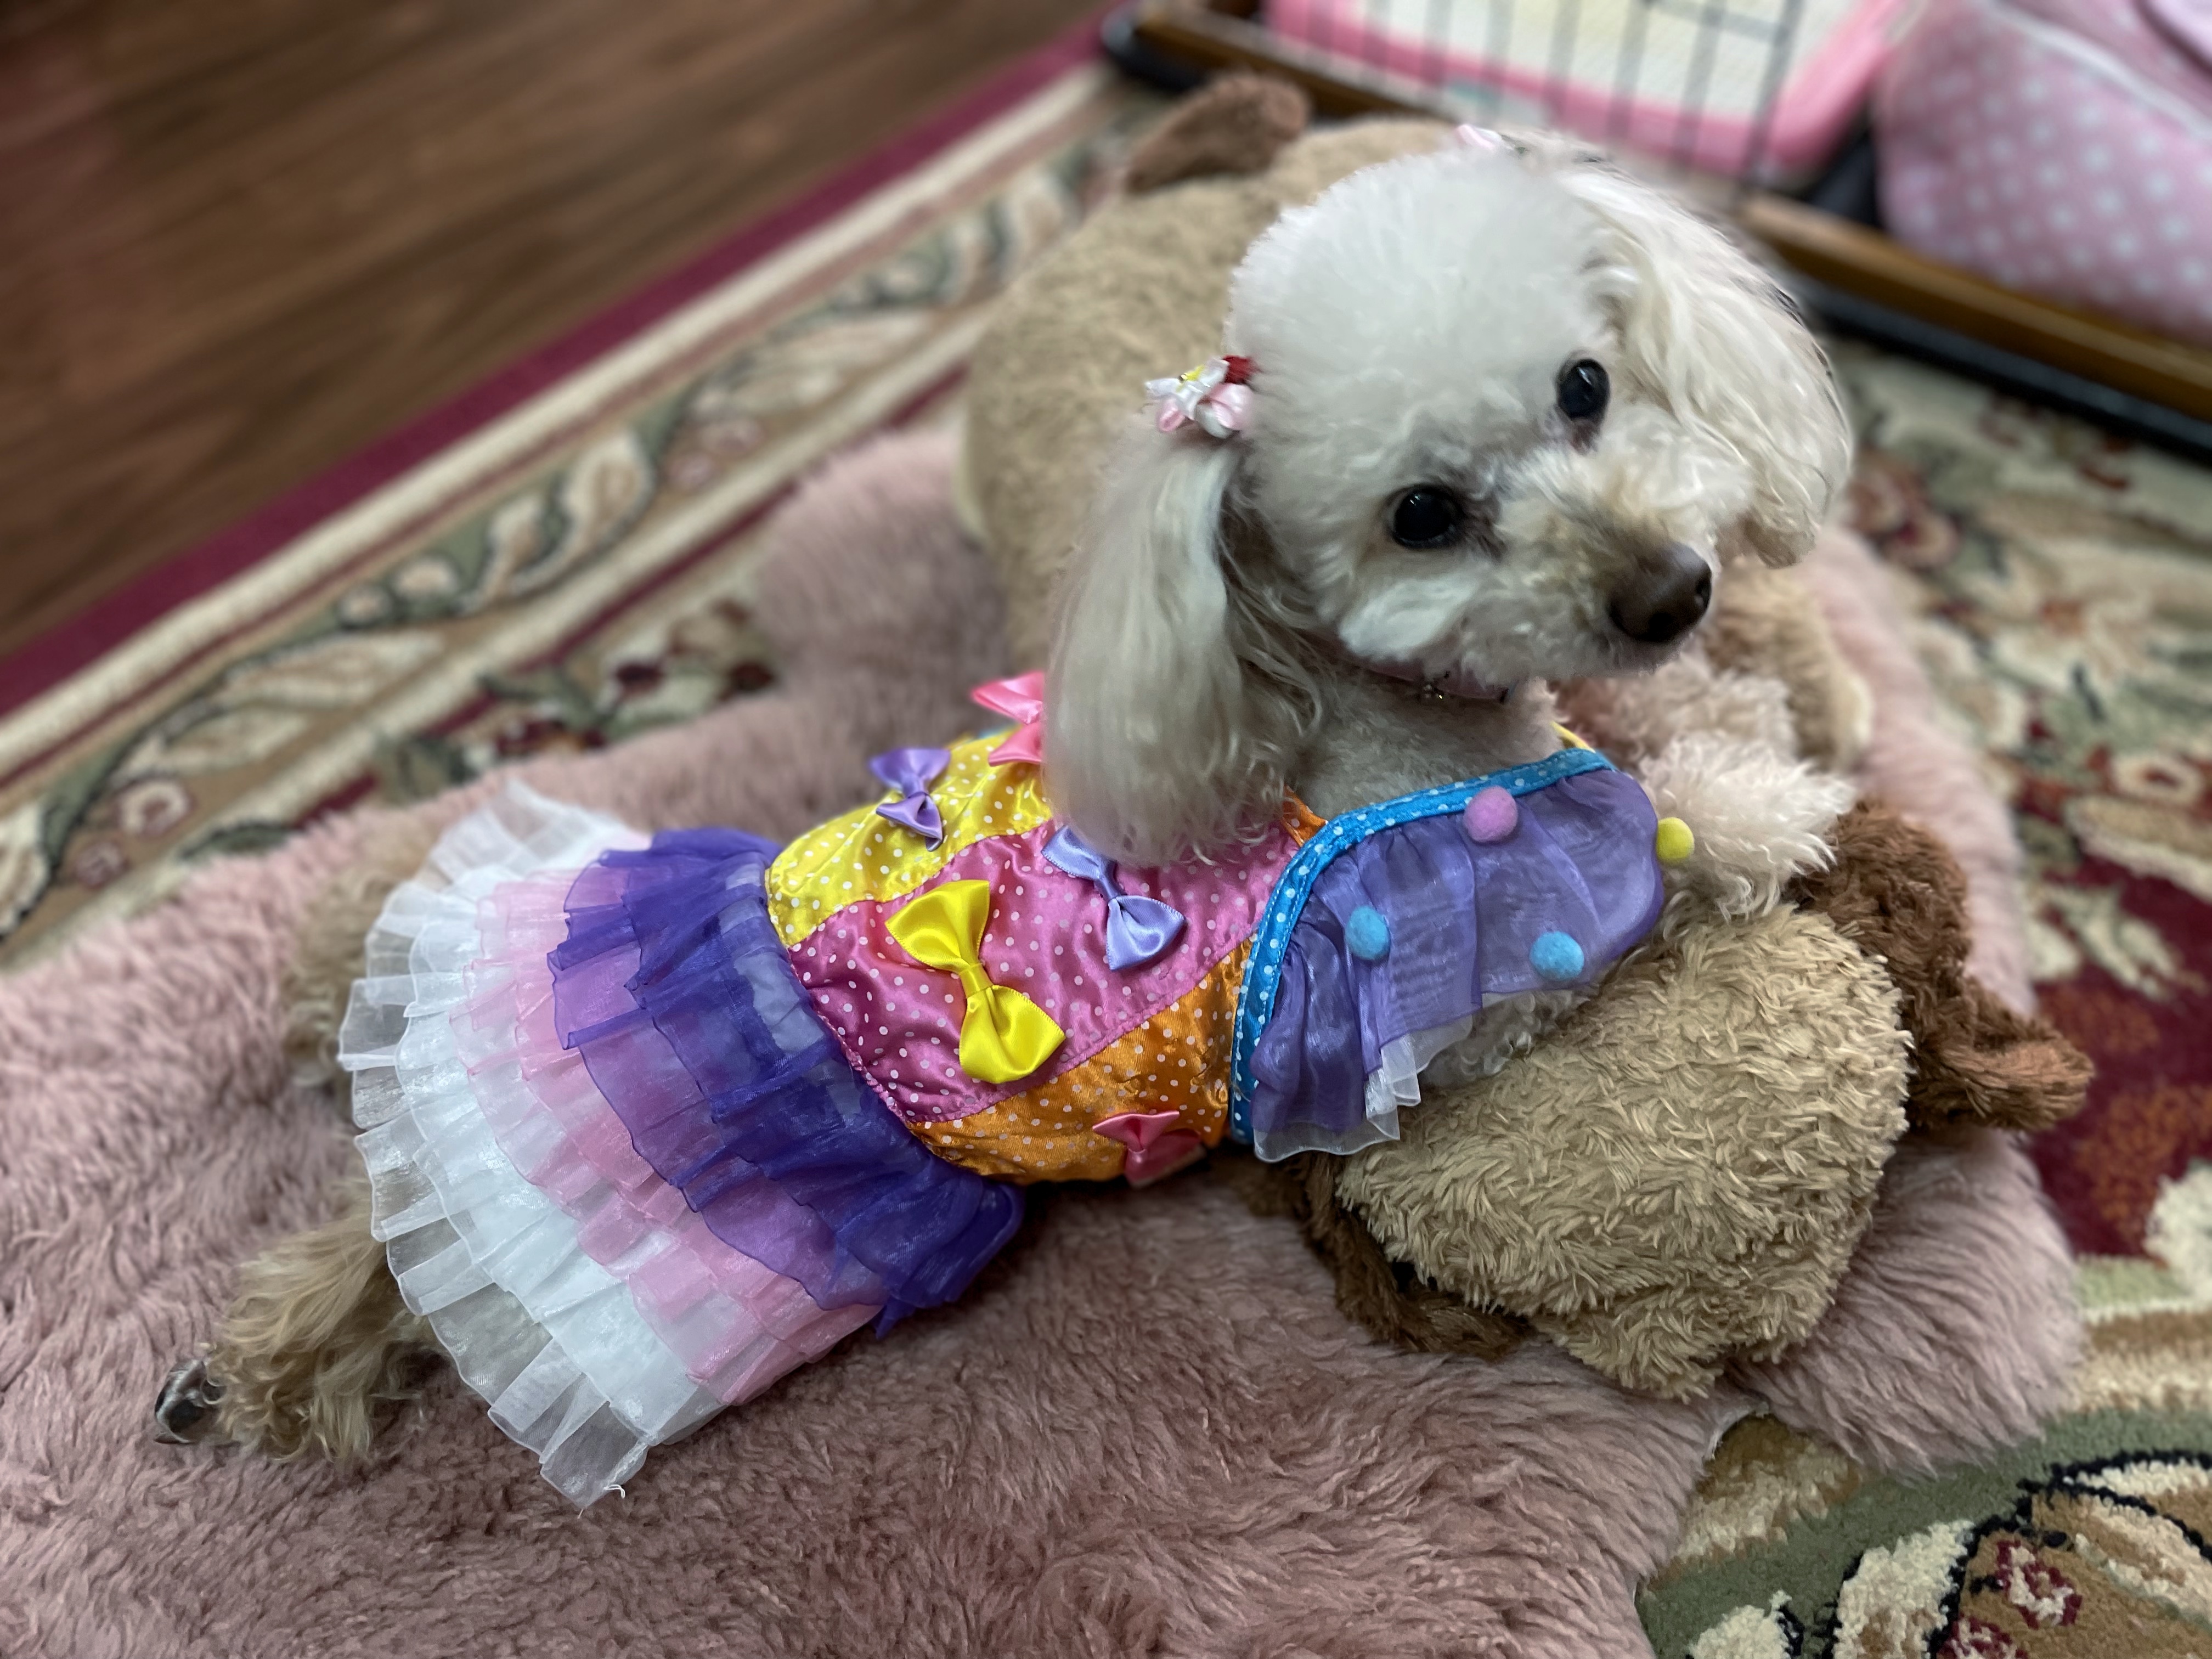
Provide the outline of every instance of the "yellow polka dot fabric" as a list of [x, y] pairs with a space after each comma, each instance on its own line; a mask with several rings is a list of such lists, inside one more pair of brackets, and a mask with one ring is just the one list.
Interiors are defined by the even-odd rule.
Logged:
[[911, 1124], [914, 1133], [941, 1157], [990, 1177], [1017, 1182], [1114, 1178], [1122, 1172], [1125, 1147], [1090, 1126], [1122, 1113], [1176, 1111], [1182, 1128], [1209, 1146], [1218, 1144], [1226, 1128], [1233, 1020], [1249, 947], [1243, 944], [1213, 968], [1195, 988], [1079, 1066], [1038, 1089], [955, 1121]]
[[931, 848], [921, 836], [877, 814], [875, 805], [895, 798], [889, 793], [794, 839], [774, 860], [765, 878], [770, 915], [785, 945], [797, 945], [837, 910], [862, 901], [895, 898], [924, 886], [963, 848], [994, 836], [1020, 835], [1048, 821], [1051, 815], [1039, 783], [1039, 769], [1031, 764], [993, 765], [987, 757], [1003, 733], [957, 744], [945, 771], [929, 791], [942, 817], [945, 833], [938, 848]]

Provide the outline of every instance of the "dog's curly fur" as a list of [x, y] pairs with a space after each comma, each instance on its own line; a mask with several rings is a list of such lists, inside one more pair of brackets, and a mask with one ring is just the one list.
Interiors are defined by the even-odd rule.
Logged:
[[295, 953], [283, 975], [283, 994], [287, 1013], [287, 1054], [303, 1080], [311, 1084], [335, 1079], [337, 1041], [352, 979], [362, 970], [363, 940], [392, 891], [421, 868], [435, 840], [434, 828], [405, 814], [366, 814], [359, 857], [316, 897], [297, 933]]
[[283, 1240], [246, 1265], [217, 1340], [210, 1346], [205, 1370], [220, 1382], [213, 1426], [220, 1437], [281, 1460], [315, 1452], [339, 1461], [356, 1460], [369, 1450], [380, 1407], [412, 1396], [424, 1359], [438, 1352], [427, 1320], [406, 1308], [387, 1266], [383, 1244], [369, 1231], [370, 1189], [364, 1176], [344, 1182], [335, 1220]]
[[[407, 1309], [389, 1270], [382, 1243], [372, 1236], [369, 1183], [356, 1176], [332, 1194], [333, 1220], [276, 1243], [243, 1267], [239, 1289], [207, 1353], [173, 1371], [156, 1406], [157, 1427], [166, 1439], [240, 1443], [281, 1460], [313, 1452], [347, 1462], [368, 1453], [381, 1407], [411, 1396], [423, 1364], [439, 1352], [428, 1321]], [[287, 1015], [285, 1048], [297, 1082], [310, 1088], [342, 1085], [335, 1056], [350, 984], [362, 967], [362, 940], [392, 890], [418, 871], [435, 839], [435, 826], [407, 814], [367, 814], [358, 856], [317, 896], [301, 922], [280, 988]]]

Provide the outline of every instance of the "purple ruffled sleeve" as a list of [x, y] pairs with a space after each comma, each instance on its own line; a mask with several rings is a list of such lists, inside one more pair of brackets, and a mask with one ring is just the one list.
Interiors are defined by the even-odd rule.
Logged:
[[1381, 825], [1336, 854], [1312, 880], [1275, 963], [1255, 960], [1255, 970], [1273, 969], [1272, 1012], [1249, 1053], [1249, 1128], [1256, 1151], [1270, 1161], [1307, 1149], [1346, 1152], [1396, 1135], [1396, 1109], [1419, 1099], [1418, 1073], [1442, 1050], [1466, 1036], [1485, 1004], [1524, 992], [1587, 986], [1650, 930], [1663, 897], [1653, 845], [1655, 813], [1636, 781], [1602, 765], [1520, 793], [1516, 825], [1500, 840], [1477, 842], [1457, 809]]

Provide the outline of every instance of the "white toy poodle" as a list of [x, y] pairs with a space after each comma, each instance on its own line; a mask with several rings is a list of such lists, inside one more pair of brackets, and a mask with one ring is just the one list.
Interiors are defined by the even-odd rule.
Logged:
[[1364, 169], [1285, 216], [1255, 243], [1233, 279], [1226, 349], [1249, 367], [1242, 430], [1218, 441], [1197, 421], [1133, 433], [1114, 463], [1077, 566], [1050, 673], [1049, 761], [1054, 805], [1104, 851], [1149, 864], [1221, 845], [1292, 787], [1321, 815], [1538, 757], [1558, 747], [1544, 682], [1653, 670], [1686, 642], [1734, 559], [1789, 564], [1808, 550], [1850, 460], [1851, 439], [1822, 354], [1774, 283], [1721, 233], [1671, 199], [1579, 151], [1463, 139], [1455, 147]]
[[[1734, 561], [1788, 565], [1808, 551], [1851, 460], [1851, 436], [1823, 354], [1775, 283], [1721, 232], [1673, 199], [1565, 141], [1462, 129], [1449, 146], [1361, 170], [1280, 219], [1254, 244], [1232, 278], [1224, 358], [1153, 390], [1163, 413], [1124, 440], [1073, 565], [1048, 678], [1048, 757], [1054, 806], [1101, 850], [1141, 865], [1212, 853], [1267, 818], [1288, 789], [1322, 817], [1542, 757], [1561, 746], [1547, 682], [1655, 671], [1685, 646]], [[1825, 854], [1819, 833], [1849, 802], [1845, 787], [1778, 755], [1706, 746], [1666, 757], [1647, 778], [1663, 811], [1747, 830], [1705, 838], [1671, 884], [1744, 912]], [[1487, 1007], [1473, 1038], [1432, 1060], [1437, 1081], [1491, 1072], [1579, 997], [1538, 992]]]

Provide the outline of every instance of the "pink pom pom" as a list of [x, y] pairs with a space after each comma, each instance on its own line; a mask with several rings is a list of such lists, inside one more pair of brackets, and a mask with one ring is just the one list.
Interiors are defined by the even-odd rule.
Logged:
[[1516, 799], [1506, 788], [1493, 784], [1477, 792], [1467, 803], [1462, 814], [1467, 834], [1477, 843], [1495, 843], [1512, 836], [1517, 826], [1519, 812]]

